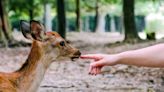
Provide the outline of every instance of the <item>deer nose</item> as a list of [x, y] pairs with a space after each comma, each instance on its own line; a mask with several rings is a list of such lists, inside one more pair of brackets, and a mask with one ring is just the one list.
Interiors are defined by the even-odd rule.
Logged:
[[78, 50], [73, 54], [79, 56], [81, 55], [81, 52]]
[[81, 53], [78, 49], [73, 55], [73, 57], [71, 57], [71, 60], [74, 61], [75, 59], [80, 57]]

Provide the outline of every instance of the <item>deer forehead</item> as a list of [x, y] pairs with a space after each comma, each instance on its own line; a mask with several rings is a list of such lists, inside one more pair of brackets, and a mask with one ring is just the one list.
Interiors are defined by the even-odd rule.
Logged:
[[56, 42], [53, 44], [58, 44], [60, 42], [65, 40], [56, 32], [46, 32], [46, 35], [51, 37], [55, 39], [52, 40]]
[[61, 38], [61, 36], [56, 32], [46, 32], [46, 35], [51, 36], [55, 36], [57, 38]]

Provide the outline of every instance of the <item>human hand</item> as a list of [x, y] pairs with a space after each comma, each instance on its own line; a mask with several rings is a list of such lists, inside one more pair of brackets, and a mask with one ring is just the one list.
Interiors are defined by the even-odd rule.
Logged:
[[100, 74], [101, 72], [102, 67], [107, 66], [111, 66], [117, 64], [118, 58], [117, 59], [116, 55], [101, 54], [89, 54], [87, 55], [83, 55], [79, 58], [86, 59], [92, 59], [95, 61], [91, 63], [89, 69], [89, 74], [94, 75]]

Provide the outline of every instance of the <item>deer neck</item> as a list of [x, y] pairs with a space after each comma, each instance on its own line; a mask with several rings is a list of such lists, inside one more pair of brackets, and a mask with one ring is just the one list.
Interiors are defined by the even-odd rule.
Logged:
[[[51, 62], [51, 58], [47, 57], [49, 56], [45, 54], [44, 50], [40, 47], [38, 42], [36, 41], [34, 41], [32, 45], [32, 48], [27, 60], [26, 61], [22, 67], [16, 72], [19, 72], [20, 73], [20, 77], [17, 80], [18, 85], [19, 89], [20, 92], [36, 92], [36, 91], [40, 84], [42, 80], [47, 69]], [[26, 91], [23, 90], [26, 89]]]

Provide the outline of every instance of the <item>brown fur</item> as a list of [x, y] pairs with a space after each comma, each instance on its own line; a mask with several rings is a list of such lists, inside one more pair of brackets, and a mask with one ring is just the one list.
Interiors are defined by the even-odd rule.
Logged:
[[[30, 53], [26, 61], [19, 70], [16, 71], [12, 73], [0, 73], [0, 92], [29, 92], [28, 89], [34, 89], [30, 87], [32, 84], [30, 83], [34, 83], [36, 80], [38, 76], [37, 73], [40, 72], [36, 69], [41, 67], [37, 65], [41, 65], [43, 66], [40, 66], [46, 70], [51, 62], [48, 61], [51, 61], [51, 58], [48, 57], [50, 56], [46, 54], [50, 52], [45, 52], [45, 46], [44, 48], [42, 42], [35, 40], [34, 40], [32, 44], [31, 52]], [[61, 38], [59, 34], [55, 32], [49, 32], [48, 31], [47, 36], [54, 36], [56, 38]], [[77, 52], [77, 49], [73, 48], [67, 48], [71, 50], [69, 50], [69, 54], [71, 54]], [[38, 77], [42, 77], [44, 76], [40, 76]], [[39, 84], [41, 83], [39, 82], [38, 82]], [[43, 73], [44, 75], [44, 70]]]
[[[0, 73], [0, 92], [17, 92], [17, 88], [18, 90], [19, 88], [22, 84], [19, 82], [26, 80], [26, 81], [30, 80], [24, 76], [27, 76], [31, 74], [29, 73], [32, 73], [36, 66], [38, 62], [37, 61], [41, 58], [41, 54], [42, 54], [40, 50], [38, 50], [42, 48], [39, 48], [37, 44], [38, 44], [35, 40], [32, 45], [32, 48], [30, 53], [29, 56], [26, 61], [20, 69], [15, 72], [11, 73]], [[26, 83], [23, 84], [26, 85]], [[28, 83], [30, 82], [26, 82]]]

